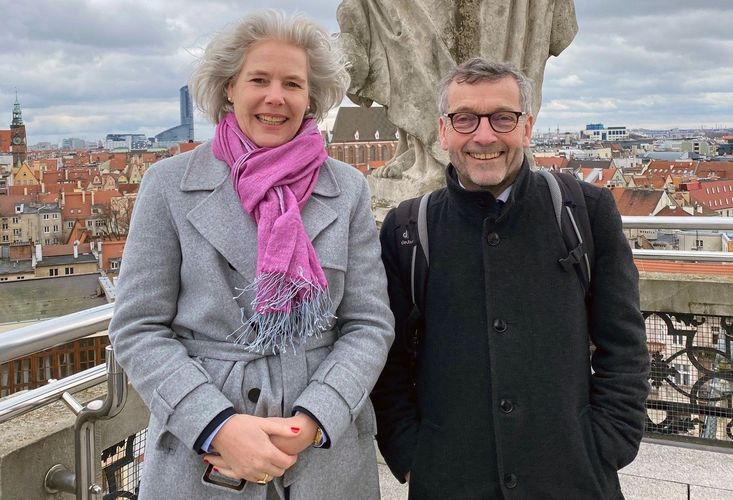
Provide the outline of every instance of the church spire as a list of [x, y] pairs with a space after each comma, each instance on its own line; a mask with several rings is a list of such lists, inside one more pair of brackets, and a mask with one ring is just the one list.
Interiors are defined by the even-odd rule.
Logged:
[[15, 102], [13, 108], [13, 115], [11, 126], [23, 125], [21, 106], [18, 99], [17, 89], [16, 91], [16, 97]]

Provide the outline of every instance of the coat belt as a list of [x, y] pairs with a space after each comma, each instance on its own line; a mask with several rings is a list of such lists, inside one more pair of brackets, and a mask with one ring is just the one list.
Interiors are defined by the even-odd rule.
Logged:
[[[189, 355], [226, 361], [248, 362], [268, 356], [293, 354], [291, 349], [283, 353], [277, 353], [267, 352], [261, 353], [248, 351], [246, 346], [229, 342], [213, 341], [207, 341], [196, 339], [191, 339], [179, 338], [179, 340], [186, 348]], [[336, 340], [337, 335], [335, 330], [329, 330], [317, 336], [309, 337], [306, 342], [305, 347], [305, 351], [332, 345]], [[302, 346], [296, 344], [295, 348], [297, 352], [302, 350]]]

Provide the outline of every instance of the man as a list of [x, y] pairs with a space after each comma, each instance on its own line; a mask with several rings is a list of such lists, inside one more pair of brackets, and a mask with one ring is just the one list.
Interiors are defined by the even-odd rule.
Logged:
[[[403, 280], [394, 210], [384, 220], [381, 238], [397, 335], [384, 370], [372, 395], [377, 412], [379, 448], [397, 479], [410, 482], [410, 499], [531, 499], [623, 499], [616, 472], [634, 459], [642, 436], [649, 364], [643, 319], [639, 310], [638, 276], [611, 192], [581, 182], [593, 233], [595, 262], [588, 299], [575, 271], [557, 262], [568, 254], [554, 215], [552, 202], [545, 178], [530, 170], [524, 154], [532, 133], [531, 86], [527, 78], [510, 66], [474, 58], [452, 70], [439, 86], [440, 142], [451, 158], [446, 173], [447, 187], [432, 193], [427, 211], [430, 256], [416, 364], [413, 368], [409, 346], [410, 283]], [[596, 347], [589, 360], [589, 339]]]

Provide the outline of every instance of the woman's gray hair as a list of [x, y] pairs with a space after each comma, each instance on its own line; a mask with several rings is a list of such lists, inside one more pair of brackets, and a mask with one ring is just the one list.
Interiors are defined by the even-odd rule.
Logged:
[[234, 107], [227, 101], [226, 88], [239, 75], [246, 55], [253, 45], [266, 40], [278, 40], [291, 43], [305, 50], [308, 63], [309, 108], [308, 115], [320, 120], [334, 107], [341, 103], [350, 82], [346, 67], [347, 62], [343, 53], [326, 30], [302, 14], [287, 15], [282, 10], [264, 9], [249, 15], [213, 38], [206, 48], [190, 80], [191, 91], [198, 108], [216, 124]]
[[524, 113], [532, 114], [532, 81], [513, 66], [506, 63], [490, 61], [479, 57], [475, 57], [464, 62], [453, 69], [440, 81], [438, 88], [438, 109], [440, 114], [448, 113], [448, 88], [452, 82], [474, 84], [485, 81], [494, 82], [507, 77], [513, 77], [518, 85], [520, 93], [520, 105]]

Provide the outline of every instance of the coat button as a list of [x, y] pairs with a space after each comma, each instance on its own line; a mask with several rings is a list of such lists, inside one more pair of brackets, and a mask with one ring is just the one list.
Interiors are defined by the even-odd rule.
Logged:
[[502, 319], [495, 319], [493, 322], [493, 326], [494, 330], [498, 333], [503, 333], [507, 331], [508, 327], [508, 325], [506, 321]]
[[487, 237], [487, 241], [490, 246], [495, 246], [499, 244], [500, 240], [500, 238], [498, 234], [494, 232], [491, 232]]
[[516, 487], [518, 482], [517, 477], [514, 473], [509, 473], [504, 475], [504, 483], [507, 488], [512, 489]]
[[514, 408], [513, 404], [510, 400], [504, 399], [503, 398], [500, 402], [500, 407], [503, 412], [507, 414], [512, 412]]
[[262, 391], [258, 388], [253, 388], [248, 391], [248, 398], [251, 402], [256, 403], [257, 403], [261, 392]]

